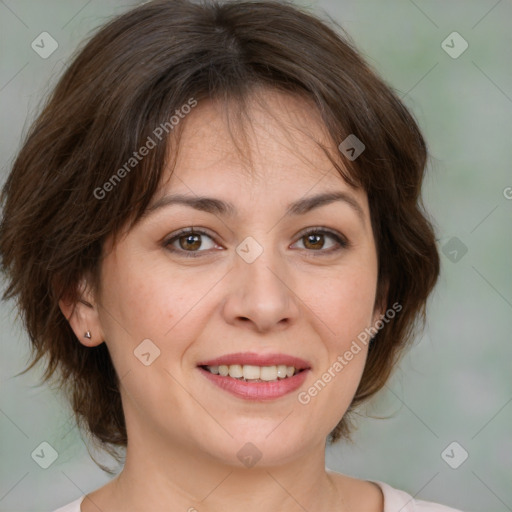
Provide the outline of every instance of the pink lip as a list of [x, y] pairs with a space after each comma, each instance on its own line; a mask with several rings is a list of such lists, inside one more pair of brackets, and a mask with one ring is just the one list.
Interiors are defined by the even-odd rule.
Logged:
[[238, 397], [249, 400], [272, 400], [283, 396], [296, 390], [302, 385], [310, 370], [306, 369], [291, 377], [271, 382], [246, 382], [227, 376], [225, 377], [213, 374], [203, 368], [199, 367], [200, 372], [212, 383]]
[[297, 357], [284, 354], [259, 354], [251, 352], [247, 352], [245, 353], [237, 353], [229, 354], [210, 360], [201, 362], [196, 366], [214, 366], [227, 365], [227, 366], [236, 364], [243, 365], [266, 366], [272, 366], [283, 365], [295, 367], [297, 370], [310, 369], [311, 365], [303, 359]]
[[[237, 353], [225, 355], [211, 360], [201, 362], [197, 365], [202, 374], [211, 382], [226, 391], [238, 397], [249, 400], [272, 400], [283, 396], [294, 391], [303, 384], [311, 368], [308, 362], [300, 358], [283, 354], [259, 354], [247, 352], [248, 353]], [[280, 365], [292, 366], [301, 371], [292, 377], [270, 382], [247, 382], [227, 376], [216, 375], [201, 367], [206, 366], [235, 365], [275, 366]]]

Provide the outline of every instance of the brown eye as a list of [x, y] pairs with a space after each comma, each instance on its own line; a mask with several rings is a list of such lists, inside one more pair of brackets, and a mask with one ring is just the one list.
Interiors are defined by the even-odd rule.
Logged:
[[198, 250], [202, 243], [201, 239], [201, 235], [197, 234], [185, 234], [187, 235], [182, 235], [178, 237], [179, 244], [181, 249], [188, 250]]
[[344, 248], [348, 248], [349, 244], [346, 238], [342, 235], [336, 232], [323, 228], [322, 229], [316, 228], [305, 233], [304, 232], [298, 241], [302, 241], [304, 248], [310, 252], [319, 252], [320, 254], [331, 253]]
[[203, 231], [195, 230], [188, 228], [179, 232], [165, 241], [163, 245], [170, 251], [176, 253], [186, 256], [199, 256], [208, 250], [217, 247], [211, 236]]
[[309, 234], [302, 237], [305, 241], [305, 243], [304, 244], [306, 248], [311, 249], [321, 249], [325, 243], [324, 236], [323, 234]]

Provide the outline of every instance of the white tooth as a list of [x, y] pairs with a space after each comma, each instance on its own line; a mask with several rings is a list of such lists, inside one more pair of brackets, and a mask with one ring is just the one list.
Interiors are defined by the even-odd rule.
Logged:
[[295, 367], [283, 365], [261, 367], [253, 365], [241, 365], [235, 364], [231, 365], [207, 366], [208, 370], [213, 374], [218, 374], [222, 376], [228, 376], [239, 379], [252, 380], [274, 381], [279, 378], [282, 379], [293, 376], [295, 373]]
[[261, 367], [260, 374], [260, 379], [264, 381], [269, 381], [276, 380], [277, 378], [277, 370], [276, 366], [263, 366], [265, 367]]
[[229, 368], [229, 376], [233, 378], [239, 378], [243, 377], [242, 365], [238, 365], [234, 364], [236, 365], [230, 365]]
[[246, 380], [253, 379], [260, 379], [260, 367], [258, 366], [248, 365], [244, 365], [243, 368], [243, 376]]
[[282, 379], [286, 377], [287, 375], [287, 369], [286, 365], [278, 365], [277, 368], [277, 377], [281, 378]]

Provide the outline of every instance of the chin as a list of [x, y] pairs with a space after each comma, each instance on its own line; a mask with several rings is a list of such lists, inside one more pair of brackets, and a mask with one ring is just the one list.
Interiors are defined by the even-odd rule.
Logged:
[[309, 430], [304, 426], [295, 430], [290, 430], [290, 425], [286, 425], [289, 419], [284, 420], [285, 416], [272, 421], [256, 422], [249, 429], [246, 421], [243, 429], [235, 430], [229, 430], [233, 438], [224, 437], [215, 441], [210, 441], [216, 449], [214, 454], [209, 446], [210, 453], [227, 465], [233, 465], [237, 467], [265, 467], [278, 466], [291, 461], [299, 456], [301, 452], [306, 451], [314, 442], [308, 437], [303, 434]]

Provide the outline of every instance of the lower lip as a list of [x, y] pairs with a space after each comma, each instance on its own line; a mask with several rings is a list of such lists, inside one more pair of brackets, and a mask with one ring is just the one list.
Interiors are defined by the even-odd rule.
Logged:
[[271, 382], [248, 382], [240, 380], [227, 376], [222, 376], [217, 374], [213, 374], [204, 368], [198, 367], [202, 374], [211, 382], [226, 391], [238, 397], [249, 400], [270, 400], [278, 398], [290, 393], [299, 388], [304, 382], [310, 370], [306, 369], [291, 377]]

